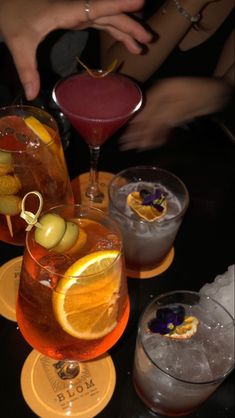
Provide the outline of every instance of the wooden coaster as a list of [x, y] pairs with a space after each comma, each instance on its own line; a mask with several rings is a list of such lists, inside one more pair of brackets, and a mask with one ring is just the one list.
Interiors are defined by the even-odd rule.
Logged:
[[114, 175], [113, 173], [99, 171], [98, 176], [99, 186], [101, 191], [104, 195], [104, 199], [102, 203], [92, 202], [85, 194], [89, 179], [89, 172], [84, 173], [78, 176], [72, 180], [72, 188], [74, 195], [75, 203], [79, 203], [93, 207], [95, 207], [108, 212], [109, 199], [108, 198], [108, 187], [110, 182]]
[[141, 271], [129, 269], [127, 267], [127, 276], [131, 278], [145, 279], [152, 278], [159, 275], [168, 269], [171, 264], [172, 264], [174, 257], [174, 247], [172, 247], [168, 254], [162, 262], [156, 267], [150, 270], [145, 270]]
[[111, 357], [106, 354], [99, 358], [94, 360], [79, 363], [80, 371], [77, 377], [67, 380], [63, 374], [63, 362], [46, 357], [33, 350], [27, 358], [24, 364], [21, 375], [21, 387], [24, 398], [29, 406], [39, 417], [48, 418], [68, 417], [81, 418], [91, 418], [96, 416], [99, 412], [103, 410], [110, 400], [114, 392], [116, 381], [116, 375], [114, 366]]
[[16, 321], [16, 301], [18, 293], [20, 274], [22, 262], [22, 255], [7, 262], [0, 267], [0, 314], [9, 320]]

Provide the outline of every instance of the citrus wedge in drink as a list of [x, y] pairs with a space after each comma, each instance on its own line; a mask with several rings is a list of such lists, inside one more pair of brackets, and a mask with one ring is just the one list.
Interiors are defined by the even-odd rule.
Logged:
[[148, 222], [152, 222], [160, 218], [166, 214], [167, 210], [167, 204], [166, 199], [162, 204], [163, 208], [164, 208], [162, 212], [159, 212], [154, 206], [150, 205], [145, 205], [143, 204], [143, 200], [140, 195], [140, 192], [133, 192], [128, 195], [127, 199], [127, 203], [130, 208], [142, 218]]
[[51, 136], [47, 130], [40, 121], [33, 116], [28, 116], [30, 117], [26, 117], [24, 120], [26, 124], [42, 141], [47, 144], [51, 142], [52, 138]]
[[[53, 139], [52, 135], [48, 131], [50, 128], [47, 129], [38, 119], [33, 116], [29, 116], [24, 119], [25, 122], [29, 129], [30, 128], [37, 136], [37, 137], [41, 139], [44, 144], [49, 145], [52, 152], [58, 154], [59, 157], [63, 159], [63, 154], [60, 153], [56, 143], [53, 140]], [[55, 133], [52, 130], [53, 134]]]
[[117, 323], [118, 307], [118, 302], [121, 279], [121, 259], [114, 263], [121, 253], [115, 250], [103, 250], [91, 253], [79, 259], [65, 272], [64, 276], [59, 282], [53, 295], [53, 307], [56, 318], [63, 330], [76, 338], [91, 340], [101, 338], [111, 332], [115, 327]]

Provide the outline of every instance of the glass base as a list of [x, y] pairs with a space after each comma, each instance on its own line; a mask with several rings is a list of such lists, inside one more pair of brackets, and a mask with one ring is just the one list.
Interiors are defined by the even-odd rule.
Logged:
[[138, 270], [128, 269], [127, 267], [127, 276], [131, 278], [135, 278], [142, 279], [152, 278], [161, 274], [167, 270], [169, 268], [173, 261], [175, 252], [174, 251], [174, 247], [172, 247], [168, 254], [165, 258], [159, 265], [152, 269], [148, 270]]
[[22, 262], [22, 255], [7, 262], [0, 267], [0, 315], [12, 321], [16, 321], [16, 301], [18, 293], [20, 274]]
[[112, 396], [115, 388], [116, 380], [116, 375], [114, 366], [111, 357], [106, 354], [94, 360], [79, 363], [80, 372], [78, 376], [73, 379], [65, 379], [62, 368], [64, 362], [57, 361], [44, 356], [34, 349], [27, 358], [24, 364], [21, 375], [21, 387], [24, 398], [31, 409], [39, 416], [45, 418], [68, 417], [85, 418], [90, 418], [95, 416], [105, 408]]
[[104, 194], [104, 198], [102, 202], [96, 202], [89, 199], [86, 195], [86, 191], [89, 180], [89, 172], [81, 174], [72, 181], [72, 187], [74, 195], [75, 201], [76, 203], [80, 203], [101, 209], [101, 210], [108, 211], [109, 200], [108, 197], [108, 187], [110, 182], [114, 175], [113, 173], [98, 171], [98, 178], [100, 191]]

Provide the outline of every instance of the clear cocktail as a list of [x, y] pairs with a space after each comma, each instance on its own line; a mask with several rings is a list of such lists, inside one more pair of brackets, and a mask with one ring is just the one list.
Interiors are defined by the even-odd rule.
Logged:
[[[170, 251], [180, 226], [189, 201], [188, 193], [183, 183], [173, 174], [165, 170], [156, 167], [148, 166], [140, 166], [126, 169], [116, 175], [111, 182], [109, 188], [109, 205], [110, 215], [117, 221], [122, 232], [124, 244], [124, 250], [128, 269], [135, 271], [141, 271], [153, 269], [161, 263]], [[154, 197], [145, 203], [144, 199], [144, 195], [148, 197], [148, 193]], [[154, 199], [156, 202], [156, 210], [153, 205]]]
[[84, 72], [72, 75], [62, 80], [55, 86], [54, 93], [55, 100], [74, 127], [89, 146], [91, 155], [90, 164], [91, 170], [88, 188], [86, 194], [91, 200], [99, 202], [103, 197], [98, 187], [97, 178], [97, 164], [101, 145], [129, 120], [140, 107], [142, 103], [142, 95], [138, 86], [130, 78], [114, 73], [109, 73], [102, 77], [102, 72], [94, 72], [95, 76], [90, 75], [88, 72]]
[[[40, 191], [43, 196], [45, 210], [52, 205], [63, 203], [73, 203], [73, 196], [57, 125], [53, 118], [47, 113], [37, 108], [29, 106], [13, 106], [0, 109], [0, 231], [0, 238], [6, 242], [23, 245], [25, 241], [25, 232], [26, 224], [24, 220], [20, 218], [21, 205], [22, 197], [29, 191], [36, 190]], [[38, 205], [38, 201], [37, 197], [33, 197], [27, 201], [27, 210], [34, 212]]]
[[155, 412], [165, 416], [181, 416], [189, 414], [194, 410], [212, 394], [234, 368], [234, 321], [230, 314], [218, 303], [212, 299], [194, 292], [186, 291], [175, 291], [158, 297], [147, 307], [140, 320], [136, 345], [133, 379], [135, 388], [139, 396], [148, 407]]

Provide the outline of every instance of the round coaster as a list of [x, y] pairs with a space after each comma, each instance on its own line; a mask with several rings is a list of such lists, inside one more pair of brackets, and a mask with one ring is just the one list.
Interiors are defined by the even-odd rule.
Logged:
[[65, 417], [66, 416], [80, 418], [92, 418], [105, 408], [111, 398], [114, 391], [116, 380], [116, 375], [114, 366], [111, 357], [106, 354], [98, 359], [79, 363], [80, 371], [79, 375], [73, 379], [65, 379], [63, 372], [63, 361], [57, 361], [44, 356], [33, 350], [27, 358], [24, 364], [21, 375], [21, 387], [24, 398], [31, 409], [40, 417], [47, 418]]
[[0, 267], [0, 314], [10, 320], [16, 321], [16, 313], [15, 308], [18, 291], [20, 274], [22, 262], [22, 255], [7, 262]]
[[85, 194], [89, 179], [89, 172], [80, 175], [72, 180], [72, 189], [74, 194], [75, 202], [76, 202], [91, 206], [107, 211], [109, 202], [108, 195], [108, 187], [110, 182], [114, 175], [113, 173], [99, 171], [98, 176], [99, 186], [101, 191], [104, 195], [104, 200], [100, 203], [94, 202], [89, 199]]
[[168, 254], [162, 262], [156, 267], [150, 270], [145, 270], [141, 271], [129, 269], [127, 267], [127, 276], [131, 278], [135, 278], [142, 279], [152, 278], [159, 275], [168, 269], [171, 264], [172, 264], [174, 257], [175, 252], [174, 251], [174, 247], [172, 247]]

